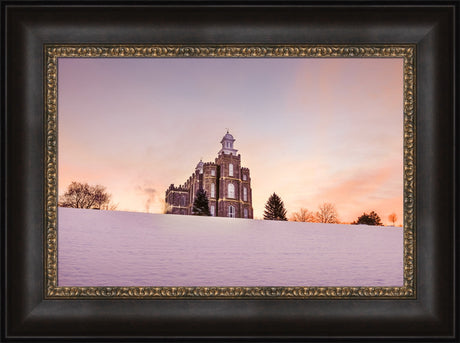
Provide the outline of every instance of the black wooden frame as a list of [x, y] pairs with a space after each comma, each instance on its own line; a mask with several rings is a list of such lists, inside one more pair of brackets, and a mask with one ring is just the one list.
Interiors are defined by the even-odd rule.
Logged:
[[[455, 328], [455, 218], [454, 214], [455, 160], [455, 39], [457, 2], [345, 2], [212, 2], [140, 2], [2, 1], [2, 118], [2, 336], [6, 340], [105, 340], [225, 340], [236, 339], [273, 341], [288, 340], [388, 339], [453, 341], [457, 338]], [[417, 145], [416, 165], [417, 300], [319, 300], [224, 300], [44, 300], [44, 287], [44, 138], [43, 47], [44, 43], [136, 43], [179, 44], [248, 43], [413, 44], [417, 45]]]

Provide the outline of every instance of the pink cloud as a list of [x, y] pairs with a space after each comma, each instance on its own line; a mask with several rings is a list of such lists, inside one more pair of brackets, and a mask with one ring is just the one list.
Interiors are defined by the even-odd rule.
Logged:
[[[364, 212], [374, 211], [378, 213], [384, 222], [387, 222], [387, 216], [392, 212], [396, 212], [401, 218], [402, 210], [402, 169], [396, 168], [394, 165], [388, 164], [379, 168], [365, 172], [361, 172], [344, 179], [337, 177], [329, 182], [331, 186], [321, 190], [313, 197], [318, 204], [325, 202], [330, 202], [336, 205], [338, 211], [342, 221], [352, 221]], [[401, 182], [394, 182], [399, 179]], [[398, 187], [394, 187], [395, 183]]]

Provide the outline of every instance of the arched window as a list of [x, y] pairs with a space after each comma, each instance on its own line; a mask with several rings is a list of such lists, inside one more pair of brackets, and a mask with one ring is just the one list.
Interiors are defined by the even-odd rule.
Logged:
[[244, 208], [244, 218], [248, 218], [248, 209], [246, 208]]
[[229, 164], [229, 176], [233, 176], [234, 175], [233, 170], [233, 164]]
[[215, 184], [213, 183], [211, 183], [211, 186], [210, 197], [214, 198], [215, 196]]
[[243, 174], [243, 180], [246, 181], [247, 179], [247, 175], [245, 174]]
[[228, 217], [235, 218], [235, 207], [231, 205], [228, 208]]
[[214, 176], [215, 176], [215, 171], [213, 168], [211, 171], [211, 175]]
[[243, 201], [247, 201], [247, 188], [245, 187], [243, 187]]
[[228, 183], [228, 198], [235, 198], [235, 189], [234, 185], [230, 183], [229, 185]]
[[215, 216], [215, 207], [216, 206], [212, 205], [211, 204], [210, 209], [211, 216]]

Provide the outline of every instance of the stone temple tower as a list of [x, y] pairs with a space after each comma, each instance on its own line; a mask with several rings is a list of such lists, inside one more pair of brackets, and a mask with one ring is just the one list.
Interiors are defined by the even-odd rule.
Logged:
[[177, 187], [172, 184], [166, 191], [166, 202], [168, 206], [167, 213], [176, 214], [192, 214], [193, 203], [197, 191], [201, 188], [205, 190], [208, 198], [211, 215], [220, 217], [243, 218], [253, 218], [252, 197], [250, 170], [241, 166], [241, 155], [237, 154], [238, 150], [234, 148], [235, 138], [227, 131], [220, 142], [222, 146], [214, 163], [210, 162], [203, 163], [201, 160], [196, 167], [193, 175], [182, 185]]

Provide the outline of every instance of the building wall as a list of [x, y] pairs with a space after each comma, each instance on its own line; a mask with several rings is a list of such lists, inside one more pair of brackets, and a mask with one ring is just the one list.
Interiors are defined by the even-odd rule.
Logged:
[[167, 208], [166, 213], [175, 214], [185, 214], [183, 215], [189, 214], [189, 191], [185, 189], [175, 188], [172, 184], [166, 192], [166, 200]]
[[[242, 215], [240, 205], [241, 194], [240, 191], [240, 165], [241, 159], [240, 155], [220, 154], [216, 159], [216, 164], [220, 165], [219, 186], [219, 195], [218, 216], [225, 217], [230, 217], [229, 206], [233, 206], [235, 212], [234, 216], [241, 219]], [[230, 197], [229, 190], [229, 185], [232, 184], [234, 188], [234, 195]], [[233, 164], [233, 175], [230, 175], [230, 164]]]
[[[202, 186], [205, 191], [209, 201], [209, 207], [212, 214], [216, 215], [217, 213], [218, 186], [218, 178], [219, 170], [218, 166], [214, 163], [205, 163], [203, 167], [203, 181]], [[212, 185], [214, 185], [214, 192], [212, 192]], [[211, 207], [214, 206], [214, 209]]]

